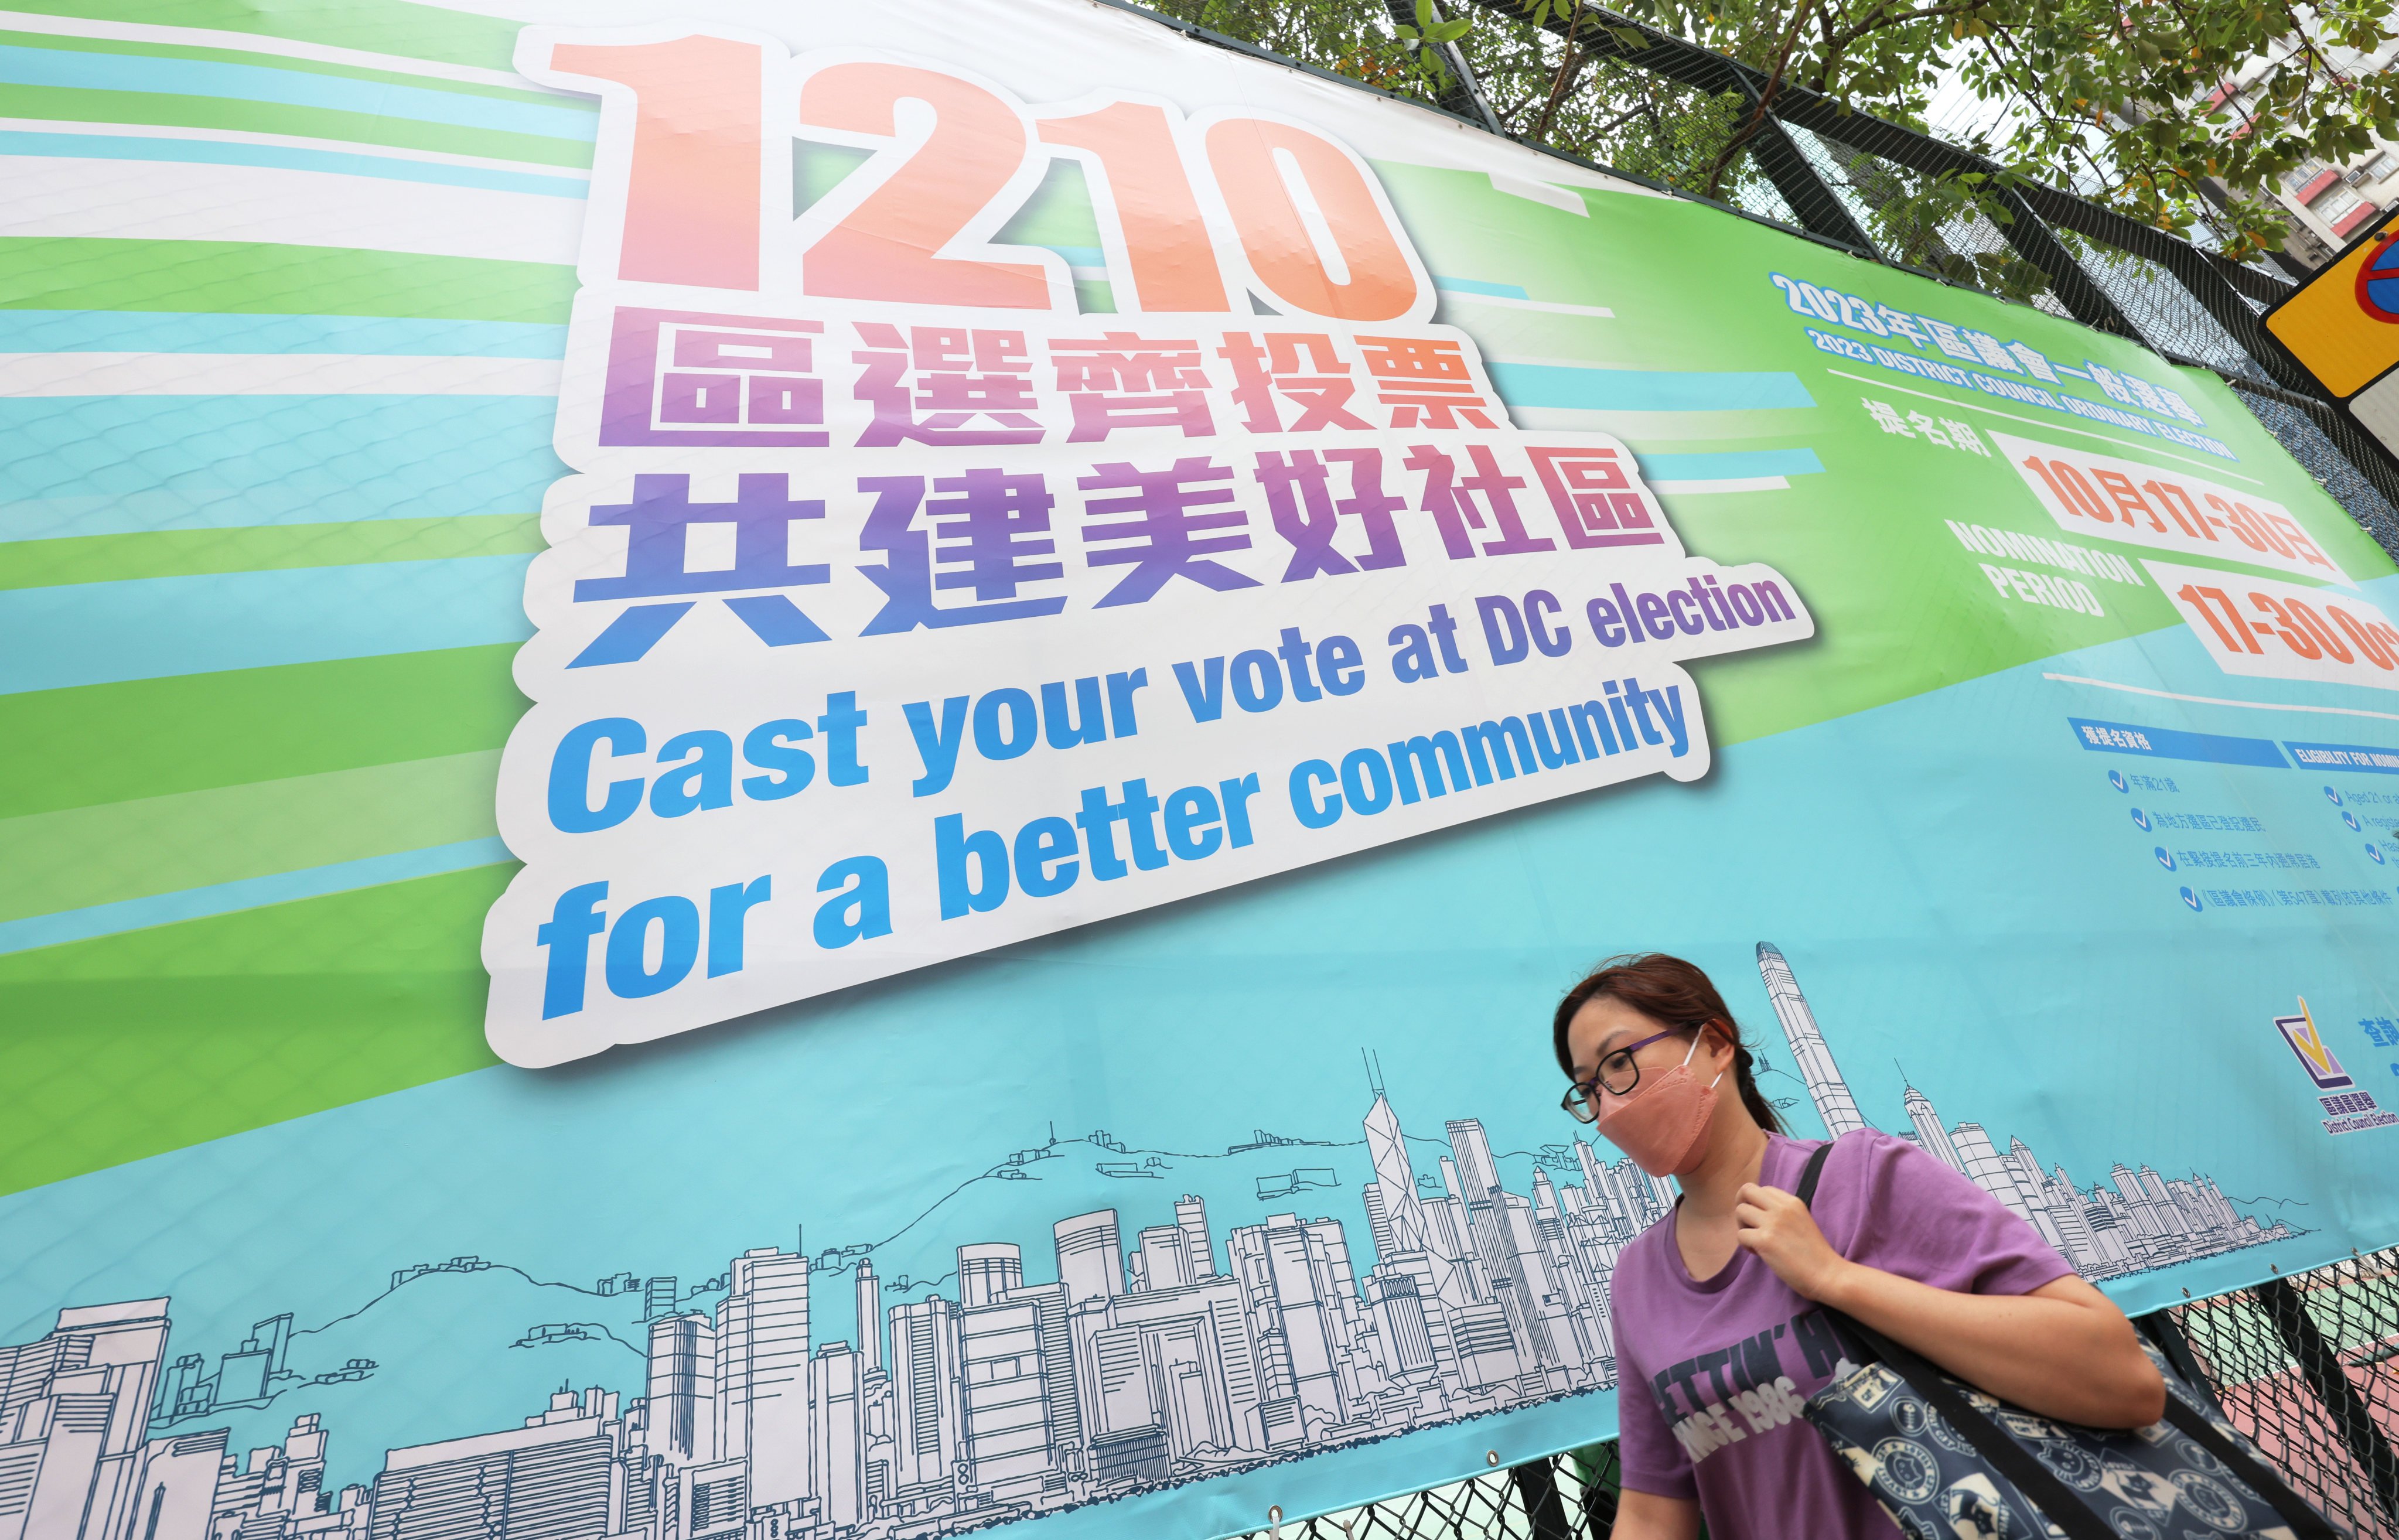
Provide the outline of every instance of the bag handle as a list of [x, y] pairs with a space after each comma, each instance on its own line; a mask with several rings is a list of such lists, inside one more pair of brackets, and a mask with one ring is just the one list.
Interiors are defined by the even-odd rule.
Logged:
[[[2070, 1540], [2118, 1540], [2113, 1530], [2066, 1485], [1972, 1403], [1925, 1358], [1836, 1309], [1819, 1303], [1818, 1309], [1839, 1329], [1861, 1342], [1917, 1393]], [[1833, 1145], [1828, 1141], [1811, 1154], [1794, 1195], [1809, 1207]]]
[[[1923, 1358], [1832, 1307], [1819, 1304], [1819, 1309], [1842, 1329], [1858, 1338], [1922, 1398], [2072, 1540], [2115, 1540], [2114, 1533], [2080, 1497], [1960, 1394], [1950, 1380]], [[2290, 1525], [2299, 1540], [2344, 1540], [2339, 1531], [2279, 1477], [2168, 1389], [2164, 1420], [2219, 1459]], [[1809, 1208], [1833, 1144], [1826, 1142], [1811, 1154], [1794, 1195]]]
[[[2219, 1458], [2281, 1516], [2303, 1540], [2343, 1540], [2342, 1533], [2239, 1440], [2224, 1436], [2217, 1424], [2230, 1424], [2231, 1418], [2209, 1385], [2184, 1335], [2162, 1310], [2136, 1319], [2134, 1324], [2165, 1358], [2172, 1370], [2165, 1420]], [[2192, 1393], [2188, 1400], [2172, 1393], [2175, 1381]]]
[[2347, 1540], [2325, 1517], [2294, 1491], [2283, 1478], [2224, 1434], [2170, 1389], [2163, 1420], [2216, 1456], [2281, 1516], [2301, 1540]]

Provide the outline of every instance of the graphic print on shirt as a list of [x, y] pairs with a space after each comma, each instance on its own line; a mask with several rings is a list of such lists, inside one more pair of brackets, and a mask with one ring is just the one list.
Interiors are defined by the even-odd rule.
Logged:
[[1803, 1378], [1815, 1386], [1846, 1374], [1864, 1358], [1864, 1348], [1848, 1338], [1825, 1313], [1810, 1305], [1785, 1322], [1717, 1349], [1691, 1357], [1658, 1372], [1651, 1382], [1658, 1404], [1671, 1421], [1673, 1434], [1695, 1466], [1728, 1445], [1780, 1428], [1796, 1420], [1808, 1394], [1784, 1366], [1782, 1357], [1784, 1341], [1796, 1344], [1805, 1363]]

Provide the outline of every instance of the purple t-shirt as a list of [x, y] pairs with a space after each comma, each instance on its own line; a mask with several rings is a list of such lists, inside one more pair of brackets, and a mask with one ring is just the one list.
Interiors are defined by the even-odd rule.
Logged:
[[[1672, 1213], [1626, 1248], [1611, 1282], [1611, 1312], [1617, 1341], [1622, 1483], [1627, 1489], [1698, 1501], [1714, 1540], [1893, 1540], [1899, 1532], [1796, 1408], [1833, 1378], [1843, 1352], [1825, 1317], [1745, 1248], [1705, 1282], [1693, 1280], [1675, 1243]], [[2033, 1228], [1964, 1176], [1906, 1141], [1864, 1129], [1838, 1140], [1820, 1177], [1812, 1211], [1833, 1249], [1853, 1261], [1945, 1290], [1986, 1294], [2025, 1294], [2073, 1271]], [[1759, 1176], [1763, 1185], [1794, 1191], [1816, 1142], [1770, 1136]]]

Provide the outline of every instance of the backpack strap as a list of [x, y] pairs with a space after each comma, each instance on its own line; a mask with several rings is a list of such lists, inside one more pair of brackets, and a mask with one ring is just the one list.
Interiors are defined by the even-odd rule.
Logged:
[[1805, 1207], [1812, 1207], [1812, 1198], [1819, 1183], [1823, 1169], [1832, 1150], [1832, 1142], [1828, 1141], [1812, 1152], [1804, 1169], [1795, 1195]]

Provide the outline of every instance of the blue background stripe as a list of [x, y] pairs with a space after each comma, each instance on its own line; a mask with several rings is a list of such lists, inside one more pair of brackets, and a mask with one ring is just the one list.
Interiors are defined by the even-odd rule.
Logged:
[[1784, 371], [1665, 371], [1585, 368], [1563, 365], [1490, 362], [1486, 370], [1506, 402], [1511, 406], [1654, 411], [1722, 411], [1813, 407], [1816, 403], [1795, 373]]
[[59, 944], [496, 863], [513, 859], [503, 841], [494, 836], [135, 898], [0, 923], [0, 954]]
[[381, 317], [276, 317], [272, 314], [219, 314], [174, 309], [0, 309], [0, 353], [383, 353], [438, 358], [566, 358], [566, 329], [523, 321], [419, 321]]
[[187, 528], [218, 528], [535, 511], [550, 483], [569, 472], [550, 449], [555, 400], [531, 397], [118, 397], [0, 399], [0, 541]]
[[1432, 280], [1437, 290], [1529, 300], [1530, 295], [1523, 286], [1435, 276]]
[[1695, 453], [1635, 455], [1646, 480], [1691, 480], [1743, 479], [1823, 473], [1825, 468], [1811, 449], [1794, 449]]
[[562, 96], [557, 105], [290, 69], [189, 59], [0, 45], [0, 84], [220, 98], [324, 109], [586, 142], [596, 140], [597, 104], [573, 105]]
[[2284, 740], [2300, 768], [2318, 771], [2332, 770], [2341, 773], [2399, 774], [2399, 749], [2365, 745], [2309, 742]]
[[2274, 768], [2289, 767], [2272, 739], [2201, 733], [2121, 722], [2068, 717], [2067, 722], [2087, 751]]
[[0, 132], [0, 155], [86, 157], [110, 159], [249, 165], [483, 188], [582, 199], [588, 196], [589, 182], [577, 178], [509, 171], [384, 155], [292, 146], [210, 140], [22, 131]]
[[0, 310], [0, 352], [114, 351], [259, 354], [336, 354], [562, 358], [568, 332], [565, 326], [530, 323], [338, 316], [231, 314], [195, 312]]
[[1823, 475], [1823, 461], [1819, 461], [1813, 449], [1728, 449], [1718, 453], [1648, 453], [1633, 457], [1641, 462], [1641, 475], [1656, 482], [1723, 482], [1739, 478], [1756, 478], [1760, 475]]
[[88, 684], [514, 642], [533, 634], [522, 604], [528, 554], [153, 578], [0, 591], [0, 695]]

